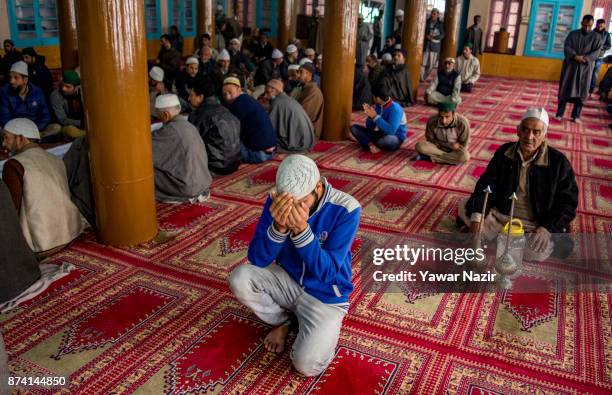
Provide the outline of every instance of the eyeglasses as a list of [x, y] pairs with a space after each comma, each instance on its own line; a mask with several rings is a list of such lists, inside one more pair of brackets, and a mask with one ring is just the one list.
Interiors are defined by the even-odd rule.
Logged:
[[539, 137], [545, 132], [541, 129], [532, 129], [524, 126], [520, 126], [519, 129], [519, 131], [523, 134], [527, 135], [531, 133], [536, 137]]

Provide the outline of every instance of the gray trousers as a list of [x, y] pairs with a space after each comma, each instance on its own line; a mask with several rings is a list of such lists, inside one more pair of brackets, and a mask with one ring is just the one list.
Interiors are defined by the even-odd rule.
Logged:
[[423, 53], [423, 60], [420, 79], [421, 81], [425, 81], [429, 75], [432, 69], [436, 68], [438, 66], [439, 56], [439, 52], [429, 51], [431, 50], [425, 50]]
[[315, 376], [321, 373], [333, 359], [340, 332], [343, 318], [346, 314], [346, 310], [338, 305], [325, 304], [307, 293], [278, 265], [272, 264], [265, 268], [261, 268], [250, 264], [245, 264], [237, 267], [231, 274], [229, 278], [230, 287], [235, 296], [248, 307], [263, 321], [270, 325], [277, 326], [287, 322], [291, 311], [297, 318], [299, 326], [299, 331], [291, 351], [290, 357], [296, 370], [306, 376]]

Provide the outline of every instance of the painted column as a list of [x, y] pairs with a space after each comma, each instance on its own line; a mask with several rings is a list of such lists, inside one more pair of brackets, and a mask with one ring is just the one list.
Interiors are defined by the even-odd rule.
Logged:
[[384, 22], [383, 36], [382, 38], [384, 44], [387, 36], [393, 35], [394, 29], [395, 10], [396, 2], [395, 0], [386, 0], [384, 12]]
[[444, 18], [444, 22], [445, 36], [442, 41], [440, 55], [440, 60], [439, 64], [442, 65], [445, 58], [450, 57], [455, 58], [457, 55], [457, 49], [459, 41], [459, 33], [461, 18], [462, 0], [446, 0], [446, 4]]
[[103, 243], [118, 246], [135, 245], [152, 239], [157, 233], [156, 208], [155, 204], [147, 71], [146, 37], [144, 20], [144, 3], [140, 0], [76, 0], [79, 50], [83, 97], [90, 150], [90, 163], [99, 237]]
[[278, 3], [278, 17], [278, 38], [277, 47], [284, 49], [288, 44], [289, 40], [292, 39], [295, 32], [294, 19], [295, 21], [295, 4], [294, 0], [279, 0]]
[[358, 13], [359, 7], [359, 0], [325, 1], [325, 19], [323, 57], [323, 73], [322, 88], [325, 102], [324, 109], [323, 138], [327, 140], [344, 140], [348, 134], [351, 121], [353, 84], [355, 64]]
[[416, 102], [420, 80], [420, 76], [423, 57], [423, 49], [425, 37], [425, 29], [427, 18], [427, 11], [426, 2], [419, 0], [406, 0], [404, 12], [405, 14], [402, 41], [403, 48], [405, 48], [407, 52], [406, 64], [408, 68], [411, 79], [413, 90], [413, 98]]
[[[207, 32], [211, 35], [211, 43], [215, 43], [215, 7], [214, 0], [197, 0], [197, 35], [198, 37]], [[195, 49], [199, 47], [199, 41], [197, 41]]]
[[57, 6], [59, 27], [60, 53], [62, 69], [66, 70], [71, 69], [75, 69], [79, 64], [78, 53], [77, 30], [77, 20], [74, 0], [57, 0]]

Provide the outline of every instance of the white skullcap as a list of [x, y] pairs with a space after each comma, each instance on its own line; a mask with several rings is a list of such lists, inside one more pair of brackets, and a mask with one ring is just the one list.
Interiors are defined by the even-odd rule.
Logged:
[[223, 11], [223, 6], [220, 4], [218, 4], [216, 8], [217, 10], [222, 11]]
[[531, 107], [526, 110], [521, 119], [521, 121], [522, 121], [529, 118], [535, 118], [541, 121], [547, 126], [549, 125], [549, 117], [547, 111], [543, 108], [535, 107]]
[[402, 49], [402, 47], [400, 43], [394, 45], [394, 49]]
[[236, 43], [240, 45], [241, 43], [241, 42], [238, 38], [234, 38], [230, 40], [230, 43]]
[[199, 64], [199, 62], [197, 58], [193, 57], [189, 57], [186, 61], [185, 63], [186, 65], [195, 64]]
[[294, 154], [286, 157], [279, 166], [276, 177], [276, 188], [278, 195], [287, 192], [294, 198], [298, 200], [305, 197], [314, 190], [321, 177], [316, 163], [311, 159], [304, 155]]
[[298, 51], [297, 46], [291, 44], [287, 46], [287, 48], [286, 52], [289, 53], [294, 53]]
[[164, 78], [164, 70], [157, 66], [153, 66], [149, 72], [149, 74], [150, 78], [158, 82], [162, 82]]
[[16, 118], [7, 122], [3, 129], [15, 135], [20, 135], [29, 139], [39, 139], [41, 138], [39, 130], [37, 126], [34, 122], [29, 119], [25, 118]]
[[279, 59], [283, 58], [283, 55], [281, 51], [277, 49], [274, 49], [271, 56], [273, 60], [274, 59]]
[[299, 70], [300, 66], [296, 64], [292, 64], [288, 66], [288, 70], [297, 70], [295, 71]]
[[17, 61], [11, 66], [10, 71], [11, 72], [15, 72], [24, 76], [28, 76], [29, 75], [28, 71], [28, 67], [26, 63], [23, 61]]
[[180, 103], [177, 95], [175, 94], [165, 94], [157, 96], [157, 97], [155, 101], [155, 108], [158, 109], [162, 109], [171, 108], [175, 107], [180, 106]]
[[305, 54], [309, 56], [315, 55], [316, 53], [316, 51], [312, 48], [308, 48], [305, 50]]
[[317, 57], [317, 59], [322, 60], [323, 58], [322, 54], [319, 54]]
[[230, 60], [230, 56], [229, 52], [225, 49], [223, 49], [220, 53], [218, 57], [218, 60], [223, 60], [228, 61]]
[[305, 64], [306, 63], [312, 63], [312, 60], [308, 58], [303, 58], [299, 61], [299, 65], [301, 66]]
[[386, 61], [392, 61], [392, 57], [390, 53], [387, 52], [382, 55], [381, 60]]
[[398, 9], [397, 11], [396, 9], [396, 14], [394, 15], [399, 16], [404, 16], [404, 11], [402, 9]]

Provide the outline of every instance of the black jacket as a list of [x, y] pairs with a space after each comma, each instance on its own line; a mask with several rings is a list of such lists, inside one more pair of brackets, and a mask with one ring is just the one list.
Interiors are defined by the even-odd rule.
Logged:
[[45, 64], [45, 56], [40, 55], [36, 55], [36, 61], [34, 65], [28, 66], [29, 80], [33, 85], [37, 86], [42, 89], [45, 94], [45, 96], [48, 100], [53, 90], [53, 80], [51, 72]]
[[284, 61], [279, 65], [277, 66], [273, 64], [271, 58], [262, 62], [257, 69], [254, 78], [254, 86], [264, 85], [272, 79], [279, 79], [283, 81], [287, 81], [288, 77], [288, 67], [286, 62]]
[[178, 96], [184, 100], [188, 100], [189, 90], [194, 87], [202, 77], [199, 73], [194, 77], [192, 77], [187, 73], [186, 68], [180, 72], [175, 81], [175, 85]]
[[[574, 173], [571, 165], [565, 156], [559, 151], [547, 145], [532, 164], [528, 176], [529, 195], [537, 224], [544, 227], [551, 233], [565, 233], [569, 231], [570, 222], [575, 218], [578, 201], [578, 189]], [[484, 199], [484, 190], [489, 184], [493, 192], [489, 197], [486, 212], [493, 207], [497, 208], [502, 214], [509, 215], [511, 204], [510, 195], [517, 190], [519, 173], [521, 161], [517, 151], [519, 143], [514, 142], [504, 144], [497, 150], [477, 183], [474, 191], [466, 204], [466, 212], [468, 217], [475, 212], [481, 212]]]
[[210, 170], [216, 173], [223, 174], [228, 174], [236, 170], [240, 163], [240, 121], [226, 108], [219, 104], [216, 98], [209, 98], [200, 107], [192, 111], [188, 119], [198, 130], [205, 144], [208, 157], [208, 165]]

